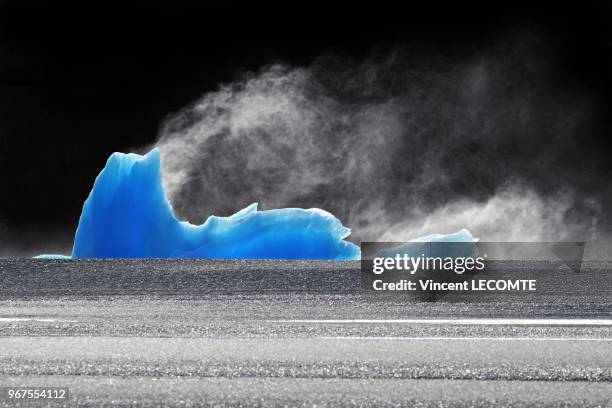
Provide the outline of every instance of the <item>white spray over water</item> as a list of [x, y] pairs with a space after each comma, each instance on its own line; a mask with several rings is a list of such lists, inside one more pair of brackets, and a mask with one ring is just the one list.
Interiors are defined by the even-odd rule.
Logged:
[[324, 56], [308, 67], [269, 66], [213, 91], [167, 120], [156, 144], [162, 152], [164, 183], [178, 215], [198, 224], [211, 214], [227, 215], [257, 200], [263, 209], [286, 207], [320, 207], [336, 215], [353, 230], [354, 240], [404, 240], [433, 233], [449, 233], [465, 227], [485, 241], [591, 239], [601, 234], [601, 207], [597, 198], [577, 193], [592, 175], [579, 173], [564, 162], [564, 158], [578, 142], [584, 124], [589, 122], [587, 97], [555, 91], [557, 85], [546, 80], [551, 64], [536, 47], [517, 47], [515, 41], [478, 54], [457, 58], [424, 58], [405, 49], [359, 62]]

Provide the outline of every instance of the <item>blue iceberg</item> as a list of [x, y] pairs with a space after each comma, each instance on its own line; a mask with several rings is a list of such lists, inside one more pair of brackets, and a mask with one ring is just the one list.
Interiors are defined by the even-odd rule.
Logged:
[[289, 208], [258, 212], [256, 203], [228, 217], [210, 216], [203, 225], [194, 225], [176, 219], [162, 185], [159, 150], [154, 149], [145, 155], [114, 153], [98, 176], [91, 192], [84, 205], [76, 233], [71, 258], [205, 258], [264, 259], [314, 259], [341, 260], [358, 259], [360, 255], [359, 246], [344, 240], [350, 233], [333, 214], [317, 209]]
[[381, 251], [376, 255], [386, 257], [393, 257], [396, 255], [405, 255], [411, 257], [417, 257], [421, 256], [432, 257], [449, 257], [453, 258], [466, 257], [476, 257], [479, 253], [477, 245], [478, 239], [473, 237], [467, 229], [463, 229], [458, 232], [446, 235], [442, 234], [434, 234], [414, 239], [407, 243]]
[[[229, 217], [210, 216], [202, 226], [177, 220], [162, 185], [161, 178], [160, 153], [158, 149], [153, 149], [147, 155], [113, 153], [96, 179], [92, 191], [84, 204], [76, 233], [71, 256], [61, 255], [40, 255], [35, 258], [58, 259], [83, 258], [178, 258], [257, 259], [356, 260], [360, 258], [360, 249], [356, 244], [343, 240], [351, 233], [335, 216], [320, 209], [287, 208], [265, 211], [258, 211], [256, 202]], [[409, 252], [422, 252], [422, 242], [475, 242], [473, 238], [466, 229], [455, 234], [427, 236], [413, 241], [408, 247], [400, 248]]]

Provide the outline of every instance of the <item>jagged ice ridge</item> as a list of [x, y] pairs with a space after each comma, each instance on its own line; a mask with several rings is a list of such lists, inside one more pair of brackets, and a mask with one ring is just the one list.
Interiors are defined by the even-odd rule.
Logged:
[[[211, 216], [200, 226], [176, 219], [162, 184], [159, 149], [154, 149], [145, 155], [113, 153], [96, 179], [92, 190], [83, 207], [76, 233], [71, 256], [57, 255], [40, 255], [39, 258], [194, 258], [245, 259], [307, 259], [348, 260], [359, 259], [360, 251], [357, 245], [344, 240], [350, 232], [335, 216], [321, 209], [288, 208], [263, 211], [257, 211], [257, 202], [228, 217]], [[471, 234], [463, 232], [447, 236], [439, 235], [427, 237], [435, 241], [444, 241], [446, 236], [451, 242], [459, 238], [474, 242]]]

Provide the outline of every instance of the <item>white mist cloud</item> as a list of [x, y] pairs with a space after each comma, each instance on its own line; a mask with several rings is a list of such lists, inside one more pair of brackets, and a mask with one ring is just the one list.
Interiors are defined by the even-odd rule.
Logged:
[[[538, 50], [511, 51], [506, 46], [483, 52], [481, 56], [456, 59], [433, 58], [426, 63], [407, 52], [395, 52], [388, 57], [357, 62], [324, 57], [309, 67], [272, 66], [220, 87], [171, 117], [162, 128], [157, 145], [161, 151], [165, 185], [178, 215], [198, 224], [212, 214], [227, 215], [257, 200], [264, 209], [295, 206], [322, 208], [338, 216], [352, 230], [354, 240], [404, 240], [431, 233], [447, 233], [466, 227], [476, 236], [488, 241], [571, 240], [597, 238], [602, 209], [596, 198], [576, 193], [590, 175], [576, 173], [560, 160], [579, 139], [581, 124], [587, 120], [580, 97], [557, 92], [545, 79], [550, 65], [537, 59]], [[535, 54], [529, 65], [521, 64], [528, 52]]]
[[565, 195], [543, 198], [532, 191], [514, 187], [508, 187], [483, 202], [478, 202], [463, 199], [449, 203], [429, 213], [421, 212], [409, 220], [395, 225], [390, 225], [388, 230], [379, 238], [383, 241], [407, 241], [414, 238], [435, 233], [451, 233], [465, 227], [477, 237], [481, 237], [490, 242], [509, 242], [567, 241], [580, 237], [585, 240], [595, 239], [597, 231], [597, 223], [601, 212], [593, 202], [594, 210], [598, 215], [588, 219], [586, 223], [569, 223], [565, 214], [571, 209], [571, 200]]

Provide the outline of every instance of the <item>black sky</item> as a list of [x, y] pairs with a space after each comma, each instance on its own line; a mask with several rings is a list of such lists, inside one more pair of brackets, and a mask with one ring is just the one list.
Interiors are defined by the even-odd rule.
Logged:
[[581, 148], [598, 153], [600, 173], [609, 175], [610, 130], [612, 117], [612, 12], [605, 2], [463, 2], [400, 2], [289, 2], [283, 1], [213, 2], [163, 1], [119, 2], [14, 1], [0, 3], [0, 181], [3, 194], [0, 203], [0, 241], [7, 249], [0, 253], [26, 254], [66, 247], [76, 226], [81, 206], [106, 159], [114, 151], [129, 151], [154, 142], [164, 117], [247, 71], [277, 62], [305, 66], [325, 52], [361, 58], [376, 50], [402, 46], [424, 46], [450, 56], [489, 46], [510, 30], [526, 29], [536, 32], [561, 56], [557, 68], [559, 86], [589, 95], [598, 111]]

